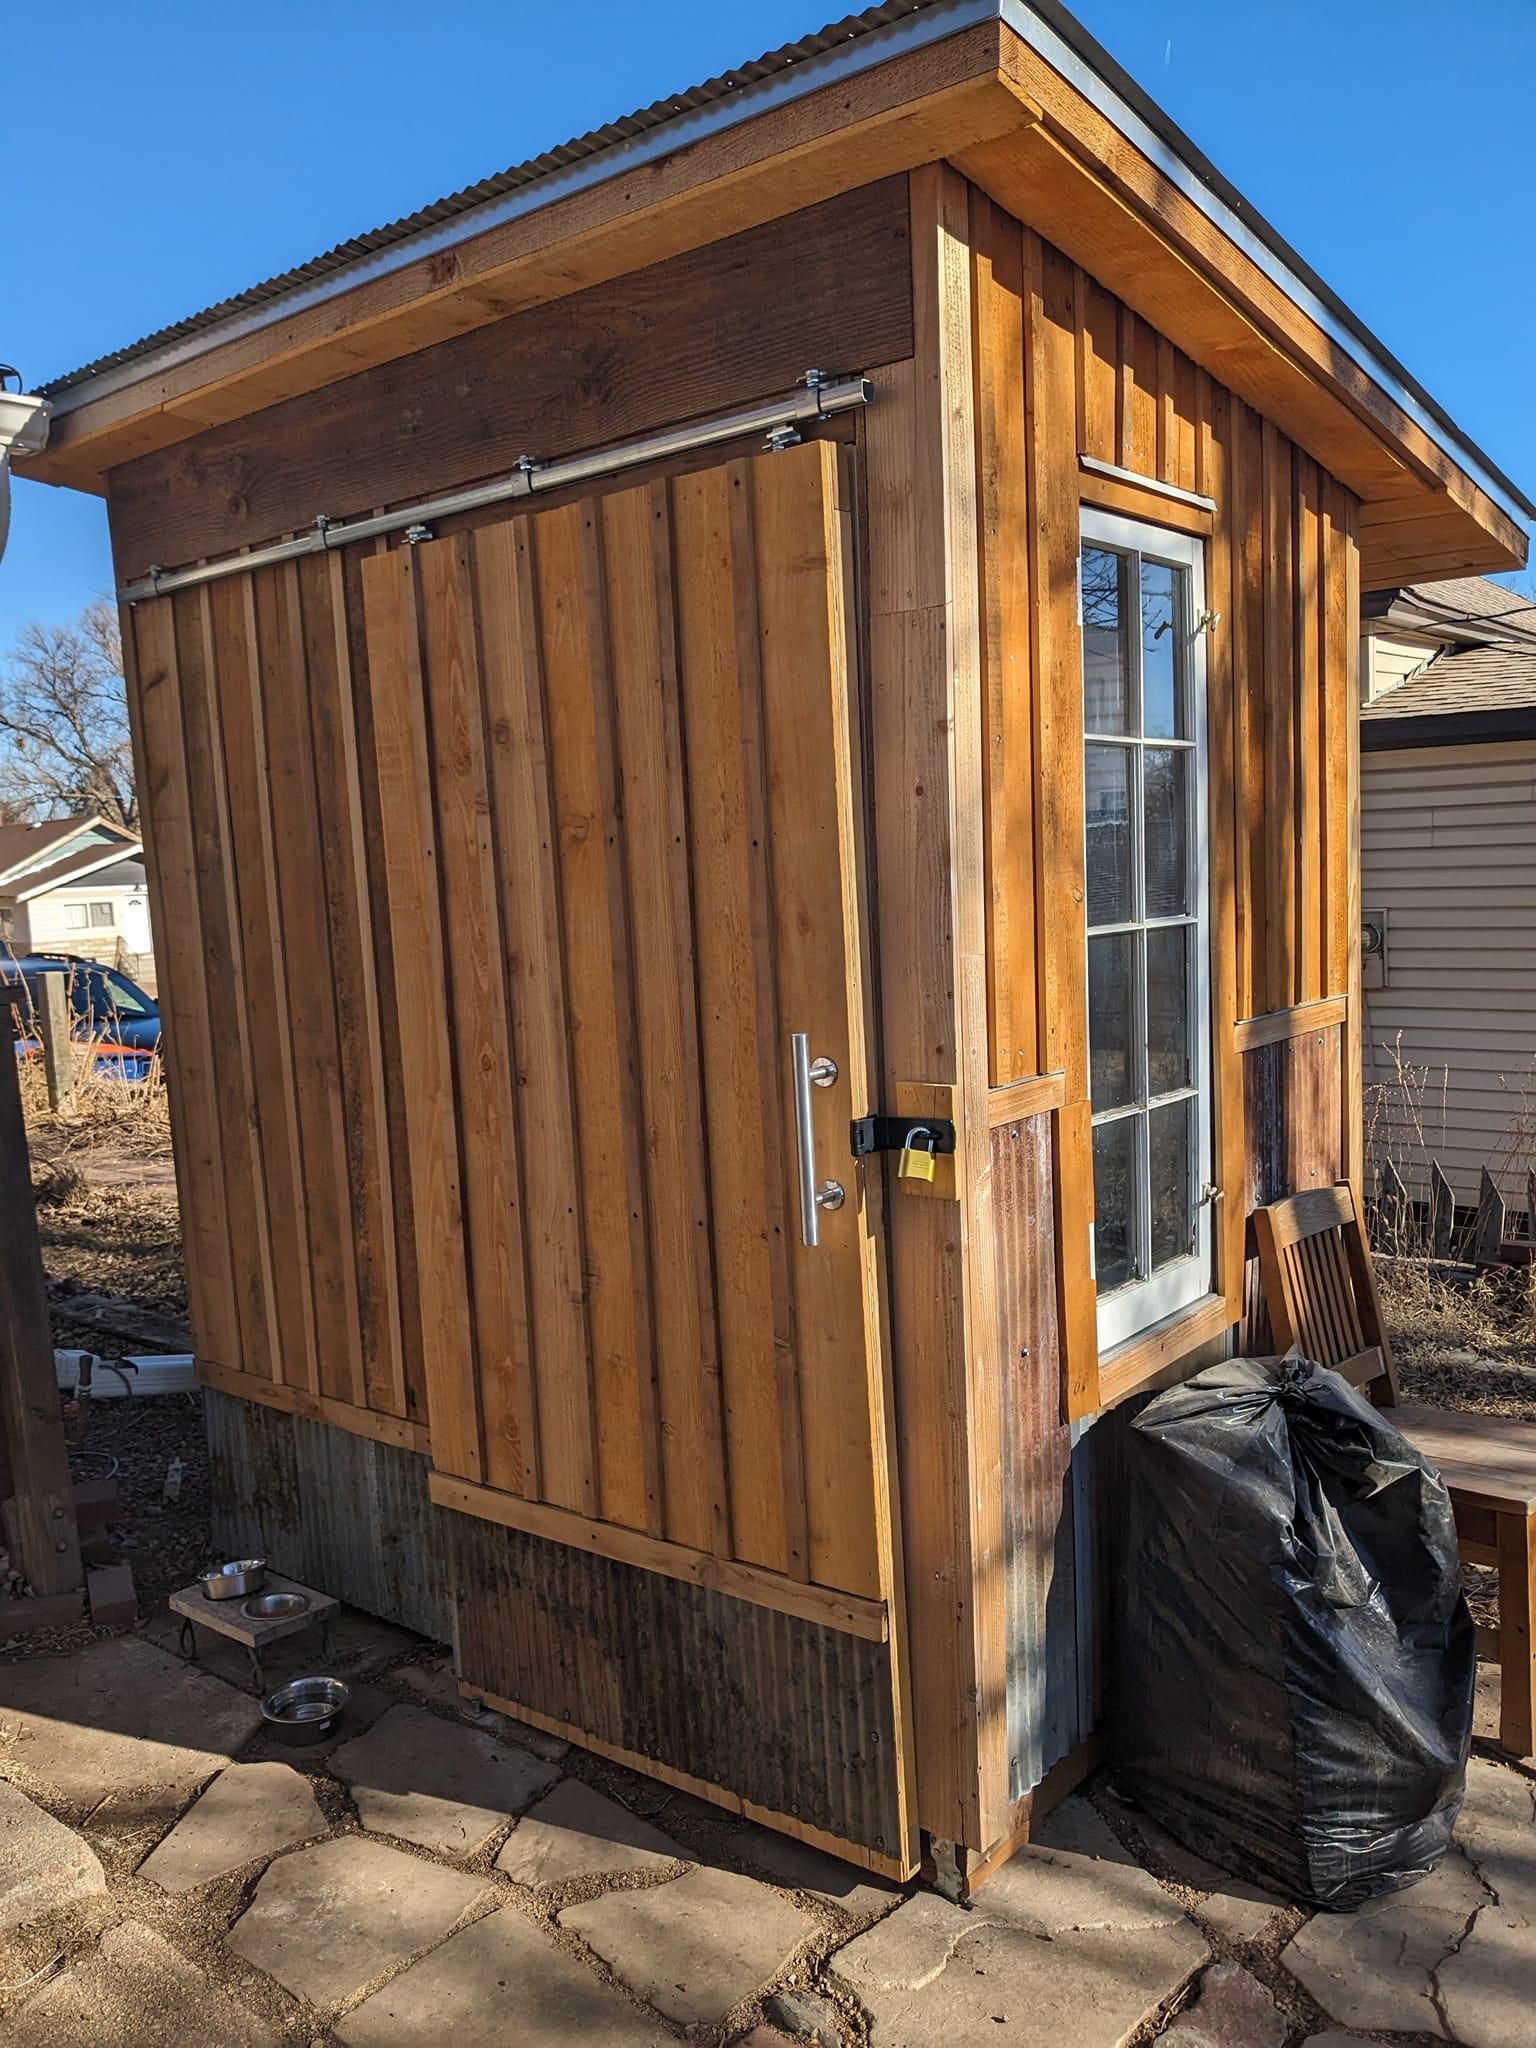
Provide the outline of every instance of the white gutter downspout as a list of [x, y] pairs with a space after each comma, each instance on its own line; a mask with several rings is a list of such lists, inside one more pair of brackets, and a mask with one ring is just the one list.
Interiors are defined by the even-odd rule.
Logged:
[[19, 388], [20, 376], [9, 366], [0, 364], [0, 558], [4, 555], [10, 521], [10, 457], [13, 449], [26, 453], [39, 453], [46, 447], [52, 408], [49, 400], [9, 388], [7, 380], [14, 379]]

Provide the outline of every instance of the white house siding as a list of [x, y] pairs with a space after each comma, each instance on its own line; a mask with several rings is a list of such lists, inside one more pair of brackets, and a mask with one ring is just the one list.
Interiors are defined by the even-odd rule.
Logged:
[[1363, 702], [1370, 703], [1417, 672], [1439, 651], [1441, 643], [1423, 638], [1400, 637], [1368, 633], [1362, 640], [1360, 672]]
[[[1388, 911], [1387, 987], [1365, 990], [1365, 1081], [1382, 1083], [1373, 1150], [1396, 1157], [1410, 1183], [1421, 1183], [1426, 1154], [1439, 1158], [1460, 1202], [1475, 1202], [1480, 1168], [1487, 1162], [1513, 1207], [1525, 1208], [1525, 1174], [1536, 1162], [1536, 741], [1362, 754], [1362, 908]], [[1394, 1047], [1405, 1063], [1430, 1071], [1416, 1111], [1407, 1107], [1396, 1084]]]
[[[155, 987], [153, 955], [141, 943], [148, 935], [146, 918], [133, 916], [129, 907], [135, 898], [142, 900], [145, 892], [111, 884], [92, 887], [88, 876], [76, 887], [51, 891], [18, 906], [18, 940], [37, 952], [66, 953], [121, 967], [153, 993]], [[70, 922], [70, 907], [104, 902], [112, 904], [113, 923], [82, 928]], [[19, 928], [24, 919], [26, 928], [24, 935]]]

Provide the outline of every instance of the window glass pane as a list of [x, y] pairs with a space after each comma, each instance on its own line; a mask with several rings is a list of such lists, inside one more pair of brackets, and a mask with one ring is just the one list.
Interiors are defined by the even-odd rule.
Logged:
[[1182, 667], [1177, 586], [1182, 573], [1167, 565], [1143, 559], [1140, 566], [1142, 661], [1143, 731], [1149, 736], [1187, 738], [1182, 700]]
[[1146, 916], [1152, 918], [1185, 914], [1190, 908], [1187, 777], [1190, 756], [1181, 750], [1148, 747], [1144, 751], [1145, 859]]
[[1131, 869], [1131, 792], [1132, 748], [1089, 744], [1085, 753], [1087, 921], [1090, 927], [1125, 922], [1133, 916]]
[[1152, 1109], [1147, 1116], [1151, 1192], [1150, 1235], [1152, 1270], [1193, 1253], [1196, 1241], [1196, 1218], [1191, 1177], [1195, 1099], [1189, 1098]]
[[1139, 1176], [1136, 1161], [1136, 1131], [1141, 1118], [1133, 1116], [1093, 1127], [1095, 1216], [1094, 1240], [1097, 1293], [1104, 1294], [1142, 1276], [1138, 1270], [1138, 1232], [1137, 1217]]
[[125, 1016], [144, 1016], [152, 1013], [149, 1004], [127, 979], [113, 970], [108, 970], [103, 978], [103, 996], [115, 1013]]
[[1181, 926], [1149, 930], [1147, 946], [1148, 1092], [1153, 1098], [1193, 1085], [1190, 1049], [1189, 956], [1192, 928]]
[[1130, 558], [1104, 548], [1084, 547], [1081, 558], [1084, 678], [1084, 722], [1086, 732], [1117, 734], [1132, 731], [1131, 679], [1126, 627], [1129, 616]]
[[113, 904], [109, 901], [91, 902], [89, 908], [91, 926], [111, 926], [114, 922]]
[[86, 904], [66, 904], [65, 909], [65, 924], [67, 929], [85, 929], [88, 925], [88, 914]]
[[1134, 1069], [1132, 1061], [1134, 998], [1133, 960], [1136, 935], [1123, 934], [1089, 939], [1089, 993], [1090, 1091], [1093, 1110], [1102, 1111], [1126, 1105], [1134, 1098]]

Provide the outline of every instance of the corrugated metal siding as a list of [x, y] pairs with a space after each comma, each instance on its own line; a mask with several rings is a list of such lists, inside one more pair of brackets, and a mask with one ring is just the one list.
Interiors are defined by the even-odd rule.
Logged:
[[885, 1855], [900, 1854], [894, 1719], [889, 1647], [446, 1509], [459, 1589], [454, 1656], [463, 1682], [570, 1725], [573, 1729]]
[[281, 1571], [374, 1614], [443, 1642], [454, 1626], [449, 1547], [442, 1513], [429, 1502], [425, 1456], [204, 1388], [204, 1406], [212, 1469], [213, 1536], [226, 1556], [265, 1555]]
[[1004, 1592], [1008, 1647], [1006, 1671], [1011, 1800], [1022, 1796], [1099, 1725], [1105, 1676], [1106, 1606], [1111, 1579], [1105, 1547], [1111, 1519], [1105, 1467], [1105, 1448], [1118, 1425], [1114, 1415], [1072, 1430], [1061, 1422], [1060, 1359], [1054, 1276], [1054, 1210], [1049, 1116], [1039, 1116], [1005, 1126], [992, 1135], [992, 1194], [1002, 1372], [1004, 1504]]
[[[1438, 1157], [1460, 1201], [1475, 1203], [1480, 1169], [1486, 1162], [1510, 1199], [1524, 1207], [1524, 1172], [1535, 1161], [1536, 953], [1528, 936], [1536, 909], [1536, 741], [1365, 754], [1362, 759], [1362, 904], [1388, 911], [1387, 987], [1366, 991], [1365, 1071], [1367, 1087], [1379, 1090], [1372, 1148], [1377, 1157], [1392, 1156], [1412, 1186], [1419, 1184], [1427, 1157]], [[1398, 1060], [1423, 1077], [1400, 1086]]]

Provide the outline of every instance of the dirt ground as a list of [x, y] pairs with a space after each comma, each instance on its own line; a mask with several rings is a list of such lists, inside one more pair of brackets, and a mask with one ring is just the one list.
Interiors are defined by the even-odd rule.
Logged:
[[[28, 1103], [34, 1188], [55, 1347], [91, 1351], [102, 1361], [190, 1348], [179, 1220], [163, 1114], [120, 1114], [67, 1127]], [[130, 1562], [142, 1611], [151, 1612], [209, 1561], [208, 1466], [200, 1394], [94, 1399], [67, 1406], [65, 1422], [72, 1476], [78, 1480], [115, 1479], [121, 1516], [96, 1540], [90, 1562]], [[80, 1647], [102, 1633], [89, 1625], [15, 1635], [6, 1627], [5, 1600], [0, 1596], [0, 1659], [10, 1661]], [[95, 1318], [71, 1313], [77, 1298], [110, 1296], [164, 1325], [163, 1341], [105, 1330]], [[94, 1376], [101, 1385], [115, 1384], [111, 1371], [100, 1367]]]

